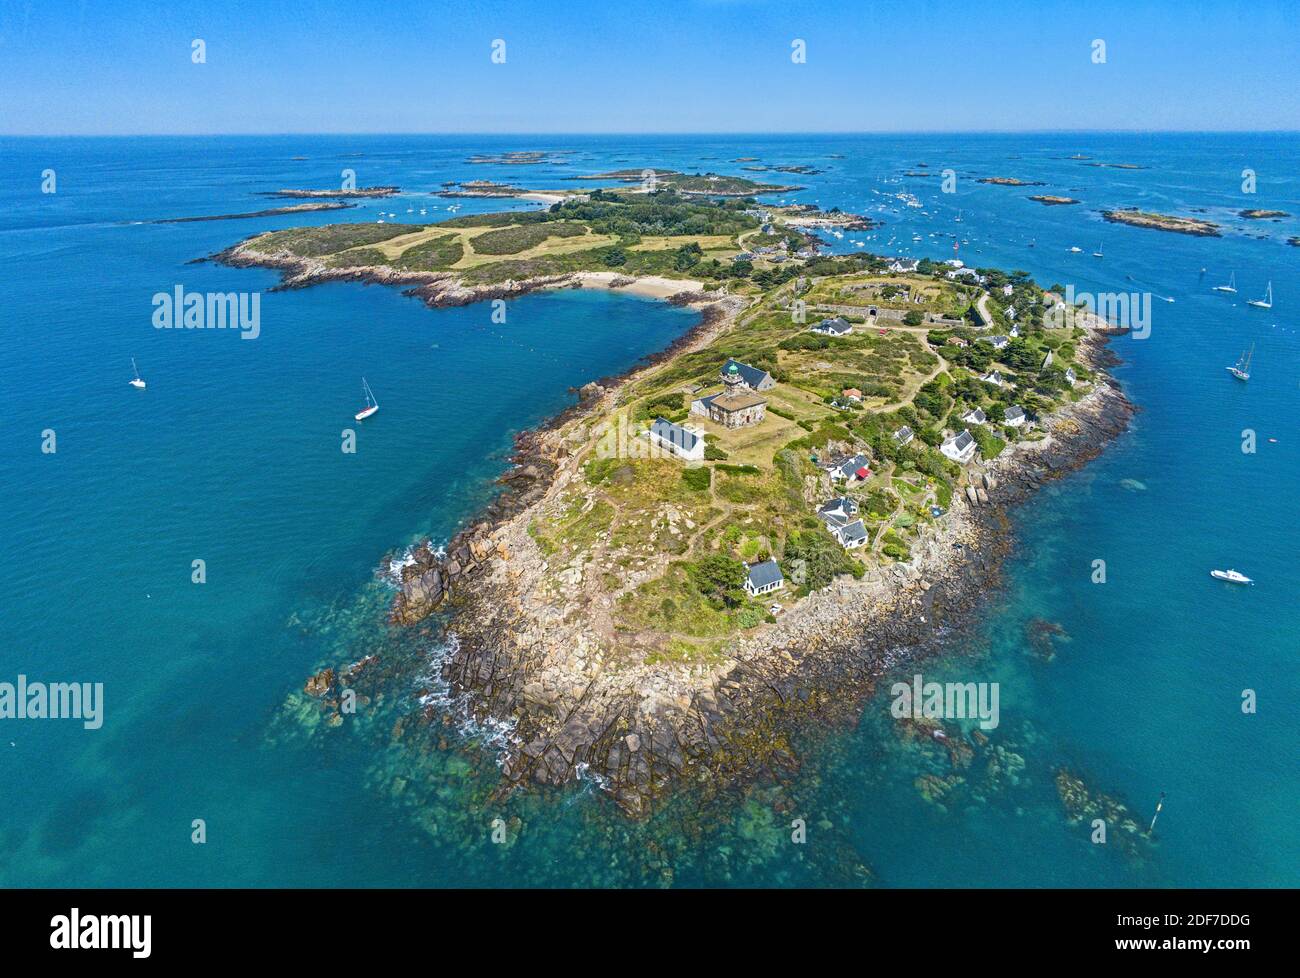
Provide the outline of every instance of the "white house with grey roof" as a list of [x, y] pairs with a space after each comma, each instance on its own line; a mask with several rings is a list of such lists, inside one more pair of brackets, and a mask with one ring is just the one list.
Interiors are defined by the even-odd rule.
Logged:
[[979, 337], [979, 342], [986, 342], [992, 345], [995, 350], [1001, 350], [1007, 347], [1011, 341], [1006, 335], [996, 335], [994, 336], [985, 336]]
[[982, 382], [989, 383], [999, 388], [1003, 385], [1004, 381], [999, 371], [993, 370], [981, 376], [980, 379]]
[[961, 433], [945, 438], [940, 447], [941, 453], [952, 460], [964, 465], [970, 462], [973, 458], [978, 446], [968, 429], [963, 429]]
[[857, 518], [858, 504], [847, 497], [838, 497], [827, 502], [819, 508], [818, 513], [828, 530], [845, 549], [855, 549], [868, 542], [868, 534], [862, 520]]
[[835, 462], [830, 470], [831, 477], [836, 481], [844, 481], [850, 483], [864, 480], [870, 476], [869, 459], [863, 454], [859, 453]]
[[862, 520], [858, 519], [840, 528], [830, 528], [837, 541], [847, 550], [857, 549], [868, 542], [869, 536]]
[[977, 407], [972, 409], [961, 417], [964, 422], [976, 424], [983, 424], [987, 422], [987, 416], [981, 408]]
[[1019, 405], [1006, 408], [1004, 415], [1004, 424], [1014, 427], [1019, 427], [1025, 424], [1027, 419], [1024, 411]]
[[892, 438], [901, 446], [905, 446], [913, 440], [914, 436], [913, 430], [909, 426], [905, 425], [894, 431]]
[[781, 589], [784, 585], [784, 578], [779, 566], [775, 560], [771, 559], [750, 567], [743, 587], [751, 596], [756, 597]]
[[853, 325], [841, 316], [825, 319], [810, 328], [811, 332], [829, 336], [838, 337], [846, 336], [852, 333]]
[[1075, 371], [1072, 367], [1066, 369], [1064, 377], [1067, 383], [1072, 387], [1076, 386], [1077, 382], [1077, 376]]
[[704, 459], [705, 444], [703, 435], [682, 426], [670, 422], [661, 417], [653, 422], [647, 433], [651, 444], [671, 453], [687, 461], [700, 461]]

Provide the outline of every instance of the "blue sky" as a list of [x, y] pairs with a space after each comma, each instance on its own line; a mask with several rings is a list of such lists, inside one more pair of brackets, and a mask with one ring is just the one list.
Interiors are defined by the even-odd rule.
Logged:
[[[536, 0], [283, 2], [90, 0], [0, 0], [0, 134], [367, 132], [767, 132], [1100, 129], [1300, 129], [1300, 14], [1296, 0], [1143, 2], [790, 0]], [[191, 41], [206, 42], [207, 63], [191, 63]], [[791, 63], [791, 43], [806, 41], [807, 63]], [[506, 63], [491, 63], [493, 40], [505, 40]], [[1092, 63], [1093, 40], [1106, 43], [1106, 63]]]

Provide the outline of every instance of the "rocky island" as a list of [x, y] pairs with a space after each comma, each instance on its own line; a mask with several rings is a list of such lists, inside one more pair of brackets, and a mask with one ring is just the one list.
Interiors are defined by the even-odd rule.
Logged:
[[375, 186], [377, 187], [342, 189], [283, 189], [264, 193], [263, 196], [286, 198], [378, 198], [396, 195], [401, 189], [394, 186]]
[[977, 183], [1005, 186], [1023, 187], [1026, 186], [1041, 186], [1045, 184], [1041, 181], [1025, 181], [1017, 178], [1001, 177], [978, 178]]
[[[971, 282], [950, 280], [945, 265], [922, 260], [912, 272], [893, 271], [889, 259], [865, 254], [831, 258], [790, 246], [802, 233], [781, 212], [722, 196], [708, 201], [669, 191], [601, 191], [539, 211], [467, 216], [429, 225], [337, 225], [258, 234], [216, 257], [223, 262], [279, 268], [289, 288], [341, 277], [409, 286], [432, 305], [458, 304], [540, 288], [657, 283], [657, 294], [701, 309], [700, 323], [670, 349], [626, 374], [586, 384], [573, 408], [521, 437], [501, 492], [472, 524], [444, 546], [420, 545], [403, 560], [391, 620], [404, 628], [436, 620], [444, 638], [436, 670], [480, 720], [495, 719], [513, 731], [502, 763], [508, 787], [594, 778], [631, 816], [645, 815], [675, 783], [728, 784], [795, 764], [789, 738], [796, 725], [849, 722], [886, 669], [950, 645], [995, 585], [1007, 540], [1005, 508], [1094, 455], [1126, 424], [1131, 408], [1105, 374], [1108, 354], [1090, 324], [1022, 274], [980, 268]], [[366, 695], [366, 669], [328, 665], [305, 687], [323, 712], [337, 711], [339, 678]], [[419, 723], [438, 722], [438, 708], [418, 689]]]
[[159, 219], [152, 222], [158, 224], [201, 222], [207, 221], [247, 219], [288, 215], [297, 213], [339, 210], [352, 208], [357, 205], [334, 201], [322, 201], [320, 202], [299, 204], [248, 212], [219, 215], [209, 215]]
[[1151, 213], [1133, 210], [1110, 210], [1101, 212], [1103, 217], [1107, 222], [1126, 224], [1131, 226], [1199, 236], [1220, 236], [1220, 226], [1207, 220]]
[[1239, 211], [1239, 216], [1248, 219], [1276, 219], [1290, 217], [1290, 213], [1280, 210], [1258, 209], [1248, 209]]
[[674, 170], [647, 167], [640, 169], [624, 169], [587, 176], [574, 175], [563, 179], [586, 181], [616, 181], [627, 184], [652, 184], [656, 187], [672, 189], [685, 196], [693, 196], [717, 198], [733, 198], [793, 192], [804, 189], [800, 186], [758, 183], [747, 178], [709, 173], [686, 174]]
[[1043, 204], [1049, 206], [1070, 205], [1080, 203], [1077, 199], [1068, 197], [1052, 195], [1031, 195], [1029, 199]]

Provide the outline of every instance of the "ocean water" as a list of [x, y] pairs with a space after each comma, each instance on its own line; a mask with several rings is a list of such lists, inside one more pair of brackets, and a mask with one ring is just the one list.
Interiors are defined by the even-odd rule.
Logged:
[[[276, 137], [0, 140], [0, 268], [7, 296], [0, 388], [7, 418], [0, 469], [8, 499], [0, 515], [0, 679], [104, 682], [103, 729], [50, 720], [0, 721], [0, 883], [7, 885], [849, 885], [1296, 885], [1300, 880], [1300, 776], [1295, 759], [1298, 512], [1291, 491], [1300, 472], [1297, 270], [1300, 218], [1249, 222], [1236, 214], [1248, 206], [1300, 213], [1297, 135], [1077, 135], [956, 137]], [[695, 313], [598, 291], [533, 295], [508, 303], [506, 323], [492, 323], [488, 305], [433, 311], [395, 289], [343, 283], [273, 294], [274, 273], [189, 263], [259, 230], [338, 220], [415, 219], [443, 180], [484, 179], [556, 188], [566, 177], [637, 165], [744, 174], [738, 156], [822, 169], [817, 175], [756, 174], [807, 189], [780, 197], [876, 214], [884, 227], [834, 241], [834, 249], [951, 258], [973, 264], [1026, 269], [1043, 285], [1153, 294], [1151, 336], [1116, 339], [1117, 376], [1142, 413], [1103, 457], [1016, 510], [1017, 553], [966, 640], [920, 668], [927, 678], [999, 682], [1001, 722], [971, 765], [954, 770], [941, 748], [901, 739], [884, 693], [864, 706], [860, 724], [804, 743], [801, 771], [787, 783], [741, 789], [696, 812], [685, 798], [646, 823], [628, 823], [588, 779], [561, 791], [497, 798], [496, 752], [508, 731], [466, 728], [454, 700], [428, 736], [393, 738], [391, 724], [413, 708], [414, 683], [400, 684], [364, 720], [335, 731], [314, 725], [297, 692], [313, 670], [375, 652], [436, 673], [436, 637], [386, 629], [386, 559], [424, 536], [446, 539], [489, 498], [515, 433], [573, 402], [572, 386], [626, 368], [691, 327]], [[261, 335], [153, 329], [151, 296], [179, 285], [194, 291], [261, 291]], [[258, 191], [335, 185], [345, 167], [363, 184], [399, 184], [404, 195], [332, 214], [164, 225], [141, 221], [273, 207]], [[1162, 792], [1167, 796], [1152, 840], [1116, 831], [1096, 846], [1089, 823], [1068, 821], [1053, 780], [1064, 768], [1147, 823]], [[1223, 238], [1197, 238], [1105, 224], [1097, 211], [1128, 205], [1183, 214], [1197, 207], [1227, 227]], [[469, 154], [531, 148], [573, 149], [563, 166], [467, 166]], [[373, 421], [355, 425], [365, 375], [383, 406]], [[1254, 342], [1253, 379], [1240, 385], [1223, 370]], [[940, 178], [902, 178], [920, 164], [957, 174], [956, 194], [941, 193]], [[1235, 589], [1207, 577], [1224, 565], [1250, 573], [1257, 585]], [[1051, 657], [1030, 636], [1034, 621], [1060, 626]], [[1030, 192], [1069, 194], [1082, 204], [1048, 208], [1025, 199]], [[1035, 190], [977, 184], [994, 174], [1044, 182]], [[925, 774], [949, 779], [944, 797], [923, 794]], [[1241, 293], [1233, 299], [1210, 291], [1233, 271]], [[464, 200], [461, 214], [522, 205]], [[1272, 311], [1245, 307], [1273, 281]], [[342, 429], [358, 429], [357, 452], [340, 451]], [[807, 843], [790, 842], [791, 819], [807, 821]], [[191, 584], [193, 560], [206, 561], [207, 584]], [[1256, 194], [1240, 192], [1245, 168], [1259, 175]], [[149, 388], [128, 387], [133, 355]], [[57, 193], [40, 193], [43, 170], [56, 171]], [[57, 452], [41, 453], [44, 430], [56, 431]], [[1242, 713], [1243, 690], [1255, 691], [1258, 712]], [[1092, 583], [1094, 560], [1106, 561], [1106, 584]], [[204, 820], [207, 842], [191, 842], [193, 820]], [[507, 843], [491, 841], [494, 818], [506, 826]]]

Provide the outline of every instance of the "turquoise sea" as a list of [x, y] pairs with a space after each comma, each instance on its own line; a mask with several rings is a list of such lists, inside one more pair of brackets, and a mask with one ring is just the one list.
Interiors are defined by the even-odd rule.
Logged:
[[[1238, 210], [1269, 207], [1300, 216], [1300, 135], [1069, 135], [850, 137], [287, 137], [0, 139], [0, 277], [6, 298], [0, 383], [6, 421], [0, 458], [0, 679], [103, 682], [106, 718], [98, 731], [72, 721], [0, 720], [0, 883], [7, 886], [840, 885], [870, 877], [878, 886], [1300, 885], [1300, 775], [1296, 754], [1300, 433], [1300, 247], [1300, 217], [1250, 222]], [[1001, 722], [973, 764], [954, 773], [944, 751], [900, 738], [884, 695], [865, 705], [859, 725], [803, 743], [801, 771], [787, 783], [735, 791], [698, 814], [685, 799], [644, 824], [628, 823], [589, 780], [560, 792], [495, 799], [497, 749], [509, 732], [468, 727], [453, 697], [427, 737], [391, 737], [393, 722], [413, 709], [414, 681], [339, 730], [310, 724], [299, 691], [310, 672], [373, 652], [436, 670], [436, 638], [386, 630], [385, 558], [426, 536], [445, 540], [489, 498], [516, 433], [573, 402], [572, 387], [628, 367], [690, 328], [696, 314], [625, 295], [576, 291], [519, 298], [495, 324], [488, 305], [433, 311], [395, 289], [346, 283], [273, 294], [274, 273], [189, 263], [260, 230], [331, 221], [436, 220], [448, 202], [426, 194], [446, 180], [489, 179], [548, 188], [567, 177], [641, 165], [744, 174], [737, 156], [823, 172], [756, 175], [807, 186], [783, 198], [874, 214], [885, 227], [834, 241], [834, 249], [951, 258], [954, 232], [967, 264], [1026, 269], [1043, 285], [1154, 294], [1151, 336], [1116, 339], [1117, 376], [1142, 413], [1103, 457], [1016, 510], [1017, 554], [967, 639], [921, 669], [927, 677], [999, 682]], [[261, 335], [153, 329], [151, 296], [180, 286], [193, 291], [261, 291]], [[339, 213], [176, 225], [144, 221], [274, 207], [259, 191], [336, 185], [347, 167], [360, 185], [399, 184], [404, 194]], [[1155, 838], [1090, 842], [1090, 824], [1068, 822], [1053, 778], [1065, 768], [1146, 823], [1166, 792]], [[1105, 224], [1098, 211], [1119, 206], [1206, 216], [1225, 225], [1223, 238], [1199, 238]], [[467, 166], [470, 154], [538, 148], [574, 150], [562, 166]], [[340, 452], [340, 433], [361, 405], [364, 374], [384, 407], [360, 432], [356, 454]], [[1207, 571], [1232, 565], [1257, 580], [1249, 589], [1212, 582]], [[1241, 385], [1224, 371], [1253, 342], [1253, 379]], [[1060, 625], [1052, 656], [1028, 632], [1038, 620]], [[1074, 196], [1080, 205], [1048, 208], [1026, 199], [1033, 191]], [[976, 183], [997, 174], [1045, 184], [1032, 190]], [[924, 798], [917, 778], [948, 778], [943, 798]], [[460, 213], [538, 205], [466, 200]], [[1241, 292], [1234, 298], [1210, 291], [1233, 273]], [[791, 819], [807, 820], [807, 843], [790, 842]], [[1273, 309], [1247, 308], [1272, 280]], [[942, 169], [956, 171], [956, 194], [940, 193]], [[192, 560], [206, 561], [207, 584], [191, 584]], [[1257, 173], [1257, 193], [1242, 194], [1242, 170]], [[149, 387], [128, 387], [134, 356]], [[1091, 583], [1094, 560], [1106, 561], [1107, 583]], [[207, 842], [191, 842], [193, 819], [205, 820]], [[44, 170], [56, 171], [56, 193], [41, 193]], [[493, 819], [507, 826], [506, 844], [491, 841]], [[57, 452], [40, 451], [46, 429], [56, 432]], [[1241, 711], [1246, 689], [1256, 692], [1258, 712]]]

